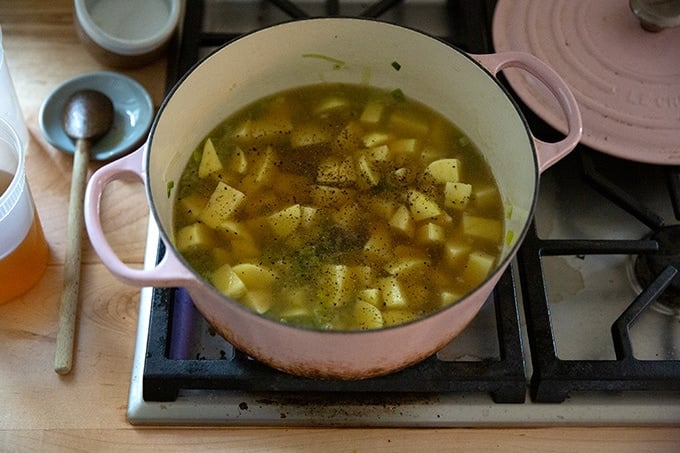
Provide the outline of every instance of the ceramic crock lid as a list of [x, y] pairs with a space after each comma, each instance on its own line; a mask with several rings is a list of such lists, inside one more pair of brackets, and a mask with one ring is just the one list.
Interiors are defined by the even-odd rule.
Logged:
[[[657, 33], [645, 32], [629, 7], [628, 0], [556, 0], [549, 2], [538, 0], [498, 0], [493, 23], [493, 38], [496, 51], [517, 50], [527, 51], [548, 63], [563, 77], [573, 90], [583, 115], [583, 143], [599, 151], [630, 160], [649, 163], [679, 165], [680, 161], [680, 28], [667, 29]], [[553, 127], [564, 132], [566, 126], [552, 97], [543, 86], [525, 72], [507, 70], [506, 75], [512, 88], [529, 107]]]

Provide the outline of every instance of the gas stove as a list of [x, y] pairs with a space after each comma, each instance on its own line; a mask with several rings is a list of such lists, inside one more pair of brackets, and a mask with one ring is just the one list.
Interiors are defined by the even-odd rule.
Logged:
[[[142, 290], [127, 419], [134, 424], [336, 426], [488, 426], [680, 424], [680, 298], [677, 294], [680, 244], [672, 245], [680, 215], [680, 172], [678, 168], [628, 162], [579, 145], [573, 153], [543, 174], [535, 220], [517, 257], [471, 325], [445, 348], [421, 363], [391, 375], [360, 381], [319, 381], [275, 371], [241, 353], [216, 333], [196, 310], [184, 289], [146, 288]], [[471, 53], [492, 52], [491, 27], [495, 1], [426, 0], [365, 2], [361, 1], [284, 1], [206, 0], [187, 3], [183, 27], [169, 54], [168, 82], [171, 86], [202, 57], [240, 34], [285, 20], [320, 15], [367, 16], [420, 29]], [[152, 267], [164, 252], [154, 220], [150, 221], [145, 264]], [[535, 134], [547, 139], [560, 136], [529, 110], [524, 111]]]

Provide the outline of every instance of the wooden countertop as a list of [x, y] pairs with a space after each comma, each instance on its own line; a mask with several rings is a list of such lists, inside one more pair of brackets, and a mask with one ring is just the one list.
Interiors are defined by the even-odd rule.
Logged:
[[[27, 159], [28, 179], [52, 253], [47, 272], [37, 286], [20, 298], [0, 306], [0, 451], [148, 450], [161, 448], [166, 451], [197, 449], [231, 451], [412, 451], [422, 447], [427, 451], [461, 450], [470, 451], [676, 451], [680, 443], [680, 428], [623, 427], [619, 428], [559, 427], [504, 429], [292, 429], [275, 428], [138, 428], [125, 421], [137, 316], [139, 290], [117, 281], [102, 264], [86, 240], [84, 247], [77, 350], [72, 374], [62, 377], [53, 372], [55, 340], [63, 270], [68, 196], [72, 158], [46, 144], [38, 128], [38, 114], [42, 101], [60, 82], [82, 73], [103, 69], [79, 44], [72, 24], [72, 0], [0, 1], [0, 20], [6, 57], [31, 135]], [[110, 242], [125, 262], [142, 265], [148, 212], [142, 185], [118, 182], [106, 193], [104, 223], [108, 226]], [[123, 72], [147, 87], [157, 107], [163, 98], [165, 63], [160, 61], [145, 68]]]

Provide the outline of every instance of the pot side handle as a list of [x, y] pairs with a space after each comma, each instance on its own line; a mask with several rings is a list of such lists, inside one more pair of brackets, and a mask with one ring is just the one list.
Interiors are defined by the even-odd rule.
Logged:
[[493, 54], [481, 54], [471, 55], [474, 59], [495, 76], [502, 70], [509, 67], [514, 67], [527, 71], [543, 83], [557, 100], [566, 117], [568, 130], [565, 138], [555, 143], [549, 143], [532, 136], [537, 149], [538, 168], [541, 173], [574, 149], [582, 137], [582, 120], [576, 99], [565, 81], [549, 66], [541, 60], [529, 53], [512, 51]]
[[90, 238], [90, 242], [102, 261], [115, 276], [126, 283], [136, 286], [153, 286], [162, 287], [185, 286], [192, 278], [191, 274], [177, 259], [172, 253], [165, 253], [164, 258], [152, 269], [134, 269], [123, 263], [114, 251], [107, 240], [103, 231], [100, 217], [101, 207], [101, 198], [106, 187], [112, 181], [132, 176], [144, 183], [146, 179], [143, 170], [143, 158], [146, 144], [130, 154], [102, 167], [93, 174], [88, 183], [85, 195], [84, 215], [86, 227]]

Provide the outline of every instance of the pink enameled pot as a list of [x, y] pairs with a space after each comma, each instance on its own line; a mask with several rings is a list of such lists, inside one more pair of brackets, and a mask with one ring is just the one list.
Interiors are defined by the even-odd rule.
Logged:
[[[581, 137], [581, 118], [573, 95], [557, 74], [531, 55], [513, 52], [485, 55], [468, 55], [443, 42], [415, 30], [369, 19], [325, 18], [300, 20], [277, 25], [238, 38], [207, 57], [179, 82], [161, 106], [145, 146], [95, 172], [88, 185], [85, 210], [86, 222], [92, 245], [111, 272], [127, 283], [138, 286], [187, 287], [198, 309], [222, 336], [247, 354], [277, 369], [304, 376], [345, 379], [359, 379], [390, 373], [430, 356], [457, 336], [479, 311], [516, 252], [530, 222], [536, 201], [540, 173], [571, 151]], [[191, 153], [210, 130], [236, 110], [264, 96], [293, 87], [326, 82], [367, 84], [391, 90], [395, 89], [434, 108], [458, 125], [481, 149], [493, 171], [509, 214], [505, 224], [513, 239], [505, 246], [498, 266], [481, 285], [457, 303], [417, 321], [383, 329], [364, 331], [325, 331], [304, 329], [269, 319], [222, 295], [188, 266], [173, 245], [173, 183], [178, 181]], [[145, 183], [150, 207], [167, 251], [159, 264], [149, 269], [133, 269], [121, 262], [105, 239], [100, 221], [100, 199], [109, 181], [132, 175]], [[493, 75], [507, 67], [517, 67], [529, 72], [549, 88], [563, 109], [568, 127], [566, 138], [556, 143], [545, 143], [533, 137], [519, 109]]]

